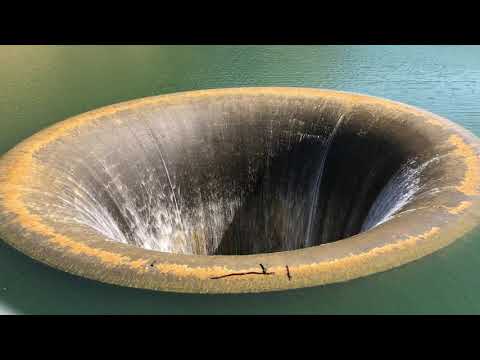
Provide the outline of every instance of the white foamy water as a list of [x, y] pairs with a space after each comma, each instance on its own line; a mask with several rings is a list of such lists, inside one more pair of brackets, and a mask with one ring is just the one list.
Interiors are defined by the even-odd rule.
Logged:
[[415, 159], [410, 160], [403, 166], [396, 173], [385, 186], [377, 197], [370, 210], [362, 226], [361, 231], [365, 231], [373, 228], [391, 219], [403, 209], [421, 189], [420, 182], [420, 178], [423, 171], [431, 164], [440, 160], [437, 156], [421, 164]]
[[311, 246], [313, 239], [313, 229], [312, 224], [317, 212], [317, 210], [319, 199], [318, 199], [327, 157], [332, 143], [345, 115], [343, 113], [337, 121], [333, 130], [327, 139], [324, 154], [323, 152], [321, 163], [315, 178], [312, 199], [312, 204], [310, 209], [309, 216], [306, 233], [307, 235], [305, 242], [306, 246]]
[[[72, 178], [67, 179], [75, 185], [75, 196], [59, 196], [66, 208], [72, 208], [76, 211], [74, 220], [78, 223], [91, 227], [111, 240], [127, 244], [132, 242], [143, 248], [165, 252], [191, 254], [206, 253], [212, 249], [197, 247], [209, 244], [215, 248], [220, 241], [226, 226], [231, 222], [235, 213], [240, 206], [240, 200], [227, 202], [216, 199], [214, 195], [193, 213], [182, 213], [182, 205], [176, 200], [181, 199], [179, 189], [170, 183], [165, 191], [155, 192], [158, 187], [158, 180], [148, 174], [142, 182], [142, 194], [134, 194], [126, 190], [126, 185], [122, 183], [119, 176], [113, 177], [105, 187], [125, 223], [128, 234], [121, 230], [118, 220], [114, 218], [111, 210], [97, 200], [98, 194], [92, 193]], [[210, 235], [210, 242], [205, 241], [206, 231], [206, 222], [213, 219], [215, 232]], [[143, 207], [138, 207], [140, 197], [147, 200]], [[196, 243], [191, 241], [192, 237], [198, 239]]]

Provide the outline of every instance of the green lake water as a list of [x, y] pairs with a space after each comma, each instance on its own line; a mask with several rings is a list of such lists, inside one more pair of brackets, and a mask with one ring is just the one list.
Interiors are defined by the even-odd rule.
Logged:
[[[18, 142], [45, 127], [63, 119], [98, 107], [131, 99], [185, 90], [247, 86], [293, 86], [325, 88], [357, 92], [388, 98], [420, 107], [453, 120], [480, 136], [480, 46], [175, 46], [0, 46], [0, 153], [4, 153]], [[480, 313], [480, 232], [471, 235], [436, 253], [413, 263], [382, 273], [344, 283], [312, 288], [252, 295], [187, 295], [122, 288], [79, 278], [50, 268], [32, 260], [0, 242], [0, 313], [51, 314], [437, 314]]]

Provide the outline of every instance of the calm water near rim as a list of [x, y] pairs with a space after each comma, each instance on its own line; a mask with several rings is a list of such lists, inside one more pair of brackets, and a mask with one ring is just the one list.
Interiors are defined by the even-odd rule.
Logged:
[[[400, 101], [426, 109], [455, 121], [480, 136], [480, 46], [175, 46], [0, 46], [0, 153], [4, 153], [20, 141], [47, 126], [68, 117], [105, 105], [147, 96], [186, 90], [246, 86], [293, 86], [326, 88], [364, 93]], [[430, 256], [396, 269], [346, 283], [283, 292], [249, 295], [189, 295], [154, 292], [116, 287], [79, 278], [47, 267], [32, 260], [0, 242], [0, 313], [57, 314], [277, 314], [369, 314], [480, 313], [480, 281], [476, 271], [480, 264], [480, 233], [475, 233]]]

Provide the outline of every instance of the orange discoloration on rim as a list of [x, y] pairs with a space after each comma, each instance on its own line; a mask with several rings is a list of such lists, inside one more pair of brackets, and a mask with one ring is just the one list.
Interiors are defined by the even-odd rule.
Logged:
[[456, 149], [454, 151], [455, 154], [463, 159], [466, 169], [462, 183], [456, 188], [460, 191], [466, 195], [479, 195], [478, 188], [480, 180], [480, 167], [479, 160], [478, 156], [472, 147], [465, 143], [461, 137], [457, 135], [451, 135], [448, 140]]
[[454, 207], [445, 207], [448, 211], [450, 213], [455, 215], [461, 213], [467, 209], [472, 206], [472, 202], [468, 201], [462, 201], [458, 206]]
[[222, 266], [204, 267], [191, 267], [187, 265], [181, 264], [175, 264], [161, 263], [155, 265], [155, 269], [165, 274], [169, 274], [184, 278], [191, 277], [202, 280], [206, 280], [213, 277], [235, 272], [241, 272], [258, 271], [258, 267], [251, 268], [239, 270], [234, 270], [227, 267]]

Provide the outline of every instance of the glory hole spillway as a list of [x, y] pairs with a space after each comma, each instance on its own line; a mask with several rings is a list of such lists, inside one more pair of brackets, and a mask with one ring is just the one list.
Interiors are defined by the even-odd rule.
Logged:
[[109, 106], [68, 119], [40, 132], [18, 145], [0, 160], [0, 235], [13, 246], [30, 256], [62, 270], [93, 279], [125, 286], [184, 292], [256, 292], [310, 286], [347, 280], [392, 268], [427, 255], [473, 230], [479, 223], [479, 185], [480, 173], [478, 140], [463, 128], [433, 114], [396, 102], [357, 94], [302, 88], [240, 88], [187, 92], [141, 99]]

